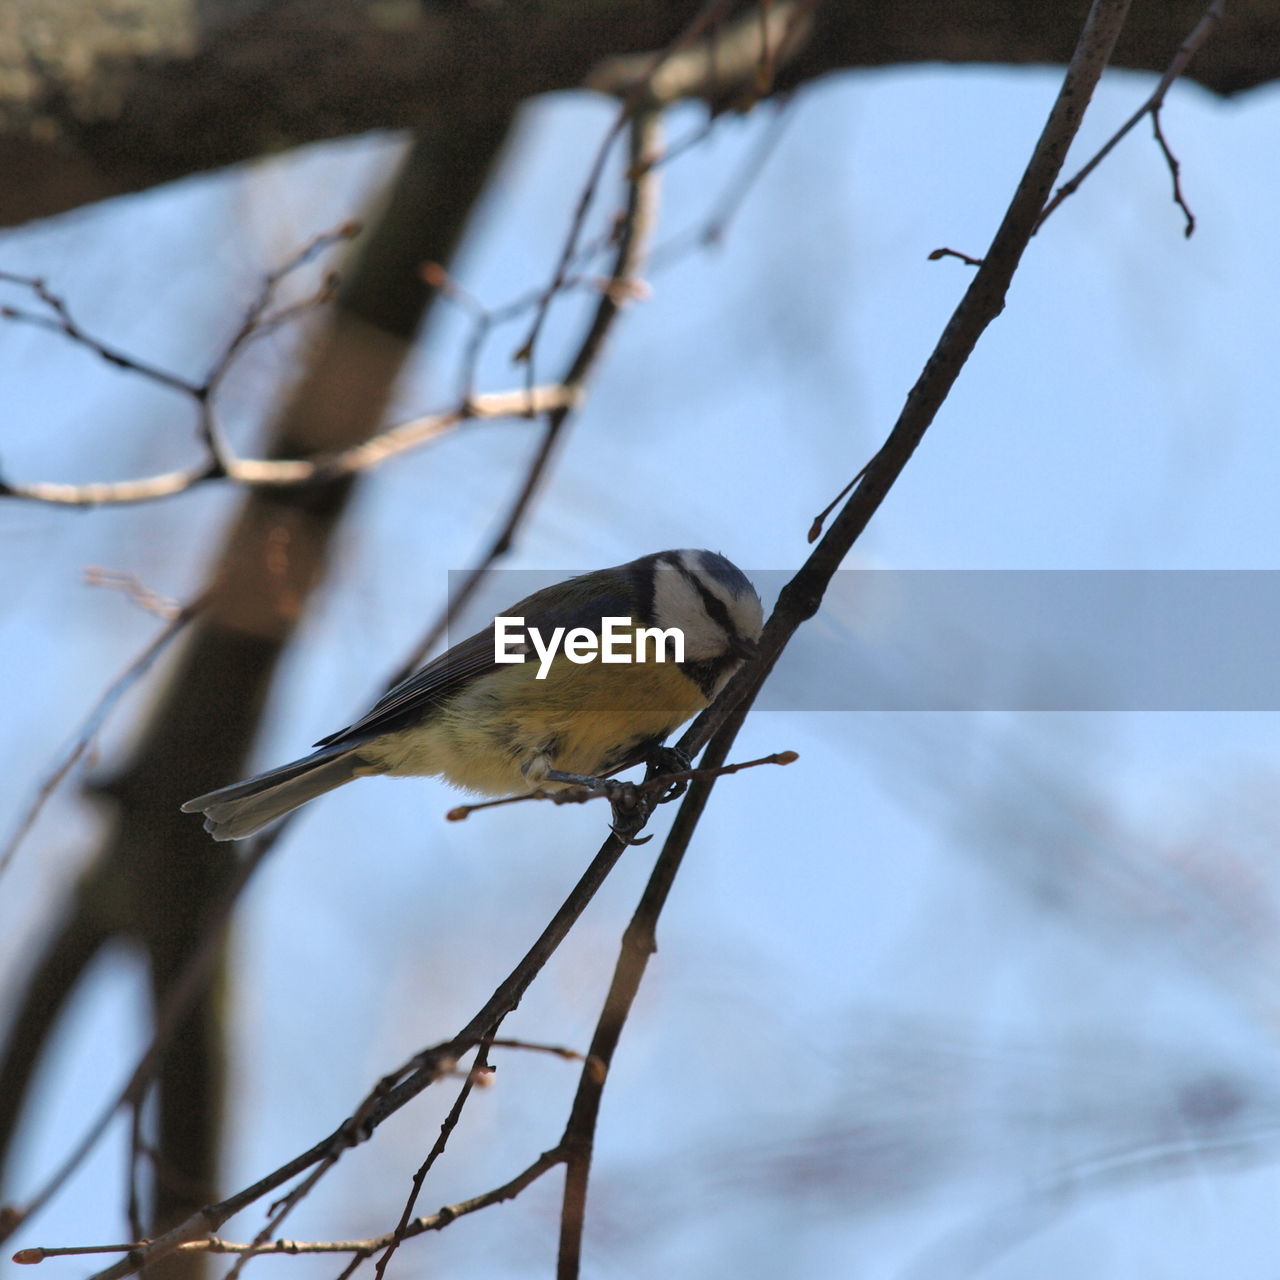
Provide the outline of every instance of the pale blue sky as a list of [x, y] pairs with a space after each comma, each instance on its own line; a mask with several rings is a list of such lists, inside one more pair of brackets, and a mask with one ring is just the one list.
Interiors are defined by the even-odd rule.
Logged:
[[[737, 755], [796, 748], [800, 762], [722, 783], [664, 918], [656, 957], [605, 1095], [588, 1240], [593, 1276], [956, 1277], [970, 1263], [990, 1278], [1272, 1276], [1277, 1173], [1276, 715], [768, 713], [750, 719]], [[831, 78], [808, 91], [724, 245], [655, 274], [652, 299], [628, 312], [511, 568], [591, 569], [665, 546], [710, 545], [750, 571], [795, 567], [809, 523], [883, 438], [967, 279], [967, 267], [926, 259], [937, 245], [983, 251], [1058, 85], [1055, 71], [916, 70]], [[1280, 95], [1268, 89], [1224, 105], [1191, 87], [1173, 93], [1164, 119], [1200, 226], [1189, 242], [1145, 125], [1034, 240], [1008, 301], [919, 452], [855, 552], [856, 564], [929, 569], [1270, 569], [1277, 566], [1276, 156]], [[453, 794], [433, 782], [373, 780], [323, 799], [293, 829], [248, 893], [237, 932], [236, 1119], [226, 1189], [254, 1179], [334, 1126], [382, 1072], [461, 1025], [555, 908], [602, 835], [603, 813], [516, 807], [445, 825]], [[347, 142], [132, 198], [0, 238], [0, 267], [45, 275], [87, 326], [151, 360], [199, 374], [237, 323], [262, 271], [358, 209], [400, 145], [387, 137]], [[520, 422], [477, 427], [371, 475], [348, 522], [333, 575], [282, 675], [257, 759], [281, 762], [358, 713], [439, 607], [448, 578], [482, 547], [529, 451], [530, 427]], [[156, 629], [117, 595], [81, 586], [83, 566], [105, 564], [180, 598], [193, 593], [235, 496], [215, 489], [150, 507], [82, 513], [3, 505], [0, 640], [10, 673], [1, 829], [7, 830], [96, 695]], [[0, 328], [0, 377], [10, 392], [0, 462], [14, 478], [101, 479], [181, 464], [194, 439], [187, 406], [38, 331]], [[545, 280], [610, 108], [569, 93], [535, 105], [457, 269], [469, 289], [495, 305]], [[556, 1139], [575, 1077], [563, 1063], [506, 1055], [495, 1087], [476, 1097], [426, 1200], [438, 1205], [502, 1181]], [[85, 991], [27, 1141], [23, 1192], [127, 1071], [139, 1014], [121, 964]], [[505, 1029], [512, 1035], [582, 1046], [652, 852], [635, 849]], [[357, 1236], [390, 1226], [448, 1091], [382, 1129], [289, 1221], [290, 1236]], [[558, 1176], [517, 1201], [404, 1248], [400, 1274], [547, 1275], [553, 1253]], [[0, 969], [19, 967], [58, 886], [91, 846], [95, 818], [67, 785], [8, 873], [0, 914]], [[764, 122], [730, 120], [668, 174], [661, 239], [699, 222]], [[119, 1136], [20, 1243], [120, 1239]], [[404, 417], [441, 404], [454, 384], [461, 317], [441, 315], [397, 400]], [[275, 395], [288, 340], [256, 350], [227, 391], [228, 421], [245, 448]], [[1076, 163], [1143, 99], [1150, 81], [1118, 74], [1099, 93]], [[516, 325], [489, 348], [481, 385], [512, 386]], [[103, 739], [103, 760], [116, 759], [149, 695], [134, 694]], [[574, 328], [554, 323], [539, 367], [550, 377]], [[336, 1274], [333, 1263], [259, 1262], [304, 1277]], [[43, 1263], [44, 1280], [88, 1274], [82, 1262]], [[262, 1220], [248, 1214], [227, 1234], [248, 1237]], [[675, 138], [698, 125], [687, 111], [670, 123]]]

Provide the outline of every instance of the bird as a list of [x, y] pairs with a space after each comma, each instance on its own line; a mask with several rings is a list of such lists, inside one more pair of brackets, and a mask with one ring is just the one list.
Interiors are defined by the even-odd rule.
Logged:
[[181, 811], [204, 814], [204, 827], [216, 841], [241, 840], [309, 801], [356, 778], [373, 775], [436, 776], [461, 789], [485, 795], [520, 794], [541, 788], [590, 783], [654, 757], [669, 733], [709, 705], [743, 662], [754, 656], [764, 620], [759, 596], [747, 576], [722, 554], [697, 548], [661, 551], [547, 586], [517, 602], [482, 630], [455, 645], [394, 686], [361, 719], [316, 743], [316, 751], [293, 762], [188, 800]]

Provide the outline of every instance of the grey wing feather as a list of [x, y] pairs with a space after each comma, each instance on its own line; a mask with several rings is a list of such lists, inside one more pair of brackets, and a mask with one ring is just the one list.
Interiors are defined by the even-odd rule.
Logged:
[[243, 838], [304, 803], [355, 778], [359, 760], [353, 750], [329, 748], [244, 781], [227, 786], [188, 801], [181, 806], [183, 812], [201, 812], [205, 814], [205, 828], [216, 840], [223, 841]]
[[[464, 684], [498, 667], [494, 660], [495, 640], [492, 624], [446, 651], [392, 688], [357, 722], [318, 741], [315, 746], [355, 745], [378, 734], [407, 727], [433, 705]], [[557, 608], [555, 622], [566, 627], [585, 626], [599, 632], [604, 616], [628, 615], [632, 610], [628, 598], [616, 590], [595, 592], [591, 598]], [[546, 630], [546, 606], [543, 592], [537, 592], [510, 606], [507, 614], [525, 617], [528, 626]]]
[[487, 629], [459, 643], [393, 687], [357, 722], [316, 742], [317, 747], [329, 747], [366, 740], [380, 733], [406, 727], [431, 706], [461, 685], [497, 666], [494, 660], [494, 638], [492, 629]]

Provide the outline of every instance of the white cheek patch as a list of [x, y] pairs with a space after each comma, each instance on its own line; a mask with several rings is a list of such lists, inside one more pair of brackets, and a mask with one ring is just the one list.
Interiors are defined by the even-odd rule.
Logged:
[[[722, 604], [733, 631], [738, 636], [752, 640], [759, 638], [763, 625], [763, 614], [760, 602], [755, 592], [747, 587], [742, 594], [735, 594], [731, 588], [712, 572], [703, 567], [701, 556], [696, 552], [680, 551], [675, 558], [697, 581], [696, 585], [677, 569], [674, 574], [684, 591], [683, 597], [676, 592], [673, 607], [684, 609], [688, 617], [696, 617], [700, 622], [688, 629], [697, 630], [703, 651], [693, 656], [705, 658], [722, 656], [726, 648], [727, 637], [723, 626], [708, 614], [706, 603], [698, 587]], [[659, 583], [672, 571], [658, 568]], [[661, 607], [660, 597], [655, 594], [655, 603]]]
[[685, 660], [698, 661], [718, 656], [724, 652], [726, 640], [723, 630], [707, 613], [705, 604], [697, 588], [679, 568], [660, 565], [655, 567], [654, 620], [660, 627], [677, 627], [683, 632]]

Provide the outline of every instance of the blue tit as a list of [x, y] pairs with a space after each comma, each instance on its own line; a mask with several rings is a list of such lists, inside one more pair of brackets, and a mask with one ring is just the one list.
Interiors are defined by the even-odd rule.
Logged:
[[674, 729], [708, 705], [754, 648], [762, 630], [762, 606], [751, 581], [725, 557], [707, 550], [662, 551], [541, 589], [515, 604], [488, 627], [453, 647], [388, 691], [360, 721], [318, 742], [318, 750], [289, 764], [183, 803], [183, 812], [204, 812], [206, 828], [217, 841], [243, 838], [315, 797], [363, 775], [438, 776], [458, 787], [482, 794], [522, 793], [544, 785], [564, 785], [572, 774], [599, 778], [648, 759]]

